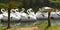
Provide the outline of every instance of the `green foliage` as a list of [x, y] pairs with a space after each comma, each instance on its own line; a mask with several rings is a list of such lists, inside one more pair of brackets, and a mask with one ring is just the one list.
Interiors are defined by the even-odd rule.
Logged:
[[0, 8], [8, 8], [8, 6], [6, 4], [2, 3], [0, 3]]
[[59, 3], [60, 5], [60, 0], [48, 0], [51, 2]]
[[[60, 2], [60, 0], [0, 0], [1, 2], [0, 3], [3, 3], [3, 5], [0, 4], [0, 7], [8, 8], [19, 7], [20, 8], [25, 7], [23, 8], [27, 9], [32, 7], [34, 10], [36, 12], [38, 8], [46, 6], [55, 7], [56, 9], [56, 6], [53, 6], [57, 4], [50, 4], [48, 6], [48, 3], [55, 3], [59, 4], [57, 5], [59, 8]], [[48, 2], [48, 1], [49, 1], [50, 2]], [[46, 2], [47, 2], [47, 3], [46, 4]], [[4, 6], [4, 4], [5, 4], [5, 5]], [[7, 7], [5, 7], [5, 6], [6, 6]]]
[[22, 3], [20, 2], [12, 1], [7, 4], [9, 7], [10, 8], [21, 6], [22, 6]]
[[11, 8], [20, 6], [24, 5], [20, 2], [15, 1], [11, 1], [7, 3], [0, 3], [0, 8], [8, 8], [6, 9]]

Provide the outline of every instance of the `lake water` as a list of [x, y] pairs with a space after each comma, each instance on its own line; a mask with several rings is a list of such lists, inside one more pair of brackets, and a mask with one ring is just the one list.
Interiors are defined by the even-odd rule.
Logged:
[[[47, 24], [49, 22], [46, 20], [38, 20], [36, 21], [32, 22], [34, 21], [26, 22], [11, 22], [10, 25], [12, 26], [16, 26], [23, 25], [21, 26], [31, 25], [36, 24], [40, 24], [44, 23]], [[56, 20], [53, 19], [53, 21], [51, 18], [50, 23], [51, 21], [51, 25], [57, 25], [55, 24], [60, 25], [60, 19]], [[0, 22], [0, 26], [7, 26], [7, 22], [2, 22], [1, 24]]]

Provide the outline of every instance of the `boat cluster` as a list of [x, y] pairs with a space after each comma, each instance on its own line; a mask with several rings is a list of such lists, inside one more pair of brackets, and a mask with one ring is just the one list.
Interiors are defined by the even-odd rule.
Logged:
[[[45, 12], [40, 12], [41, 9], [39, 9], [36, 13], [32, 11], [34, 10], [31, 8], [26, 11], [28, 13], [23, 12], [26, 10], [23, 8], [22, 7], [22, 11], [19, 12], [18, 10], [20, 9], [11, 9], [10, 12], [10, 20], [35, 20], [43, 18], [48, 18], [48, 12], [47, 12], [43, 13]], [[8, 18], [8, 11], [6, 11], [3, 7], [1, 10], [2, 14], [0, 14], [0, 19], [5, 20], [5, 22]], [[60, 18], [60, 11], [56, 10], [56, 12], [51, 12], [50, 17], [56, 18]]]

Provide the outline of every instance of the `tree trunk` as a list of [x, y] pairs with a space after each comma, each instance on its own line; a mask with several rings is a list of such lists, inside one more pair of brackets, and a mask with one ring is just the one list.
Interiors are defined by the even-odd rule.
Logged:
[[10, 8], [8, 11], [8, 22], [7, 20], [8, 23], [7, 28], [10, 28]]
[[51, 26], [50, 19], [50, 12], [48, 12], [48, 26]]

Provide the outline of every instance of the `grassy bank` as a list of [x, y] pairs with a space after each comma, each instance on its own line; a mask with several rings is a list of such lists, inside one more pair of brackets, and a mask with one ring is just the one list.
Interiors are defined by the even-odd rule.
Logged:
[[[45, 30], [47, 26], [47, 24], [35, 24], [37, 25], [27, 26], [15, 26], [10, 28], [13, 28], [13, 30], [17, 30], [15, 29], [20, 28], [32, 27], [37, 27], [43, 29], [41, 30]], [[60, 29], [60, 25], [53, 25], [48, 28], [46, 29], [51, 30], [60, 30], [59, 27]], [[0, 27], [0, 30], [6, 30], [6, 27]]]

